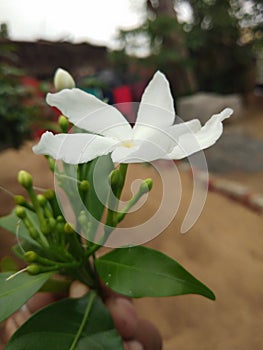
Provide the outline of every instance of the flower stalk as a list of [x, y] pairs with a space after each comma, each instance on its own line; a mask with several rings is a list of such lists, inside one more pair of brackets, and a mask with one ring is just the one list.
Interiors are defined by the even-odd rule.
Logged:
[[44, 248], [50, 247], [48, 241], [44, 235], [39, 232], [30, 218], [27, 213], [25, 208], [21, 206], [17, 206], [16, 209], [16, 213], [17, 217], [21, 219], [23, 222], [31, 238], [34, 240]]
[[42, 209], [37, 197], [33, 188], [33, 180], [31, 175], [27, 172], [23, 170], [21, 170], [18, 174], [18, 181], [27, 191], [31, 200], [31, 201], [36, 213], [39, 220], [41, 230], [44, 234], [48, 234], [50, 232], [50, 228], [48, 226], [47, 222], [44, 217]]
[[151, 190], [152, 186], [152, 180], [150, 179], [145, 179], [141, 184], [138, 191], [137, 192], [128, 202], [124, 209], [122, 211], [118, 213], [117, 217], [117, 221], [118, 223], [122, 221], [131, 208], [136, 204], [143, 195]]

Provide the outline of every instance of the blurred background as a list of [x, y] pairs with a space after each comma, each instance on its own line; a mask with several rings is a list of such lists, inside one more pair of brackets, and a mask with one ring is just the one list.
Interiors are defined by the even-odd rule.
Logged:
[[[218, 297], [214, 304], [195, 296], [188, 296], [172, 299], [135, 301], [140, 314], [154, 321], [164, 336], [164, 350], [205, 350], [262, 349], [263, 299], [263, 234], [262, 229], [263, 193], [263, 0], [93, 0], [67, 2], [58, 0], [39, 2], [28, 0], [0, 0], [0, 187], [0, 214], [5, 215], [13, 208], [12, 194], [19, 194], [21, 190], [16, 182], [16, 174], [22, 167], [33, 174], [39, 187], [46, 188], [52, 186], [53, 180], [44, 158], [33, 156], [31, 148], [45, 129], [53, 129], [59, 114], [45, 104], [45, 94], [53, 89], [53, 75], [58, 67], [68, 70], [76, 81], [78, 87], [112, 103], [140, 101], [143, 90], [157, 69], [163, 71], [169, 79], [174, 97], [176, 110], [181, 119], [186, 120], [197, 117], [204, 123], [210, 116], [226, 107], [233, 107], [235, 114], [225, 125], [224, 135], [217, 144], [205, 152], [211, 176], [207, 203], [201, 216], [189, 234], [182, 236], [177, 233], [190, 200], [192, 188], [191, 177], [186, 163], [178, 164], [182, 181], [183, 195], [181, 208], [175, 220], [159, 238], [149, 243], [177, 259], [194, 274], [212, 288]], [[0, 259], [7, 254], [7, 250], [15, 240], [3, 229], [0, 233]], [[153, 211], [158, 204], [158, 199], [152, 205]]]

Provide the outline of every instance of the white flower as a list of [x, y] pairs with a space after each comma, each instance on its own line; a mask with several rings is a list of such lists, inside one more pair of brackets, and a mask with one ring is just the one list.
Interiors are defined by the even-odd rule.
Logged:
[[59, 91], [63, 89], [71, 89], [75, 87], [75, 83], [74, 80], [70, 74], [65, 70], [61, 68], [58, 68], [55, 73], [54, 78], [54, 85], [56, 90]]
[[32, 148], [35, 153], [49, 155], [56, 159], [61, 159], [67, 163], [74, 164], [87, 162], [99, 156], [111, 153], [112, 161], [118, 163], [147, 162], [159, 159], [180, 159], [213, 145], [221, 135], [223, 131], [222, 121], [230, 116], [234, 112], [228, 107], [220, 113], [212, 116], [208, 122], [202, 127], [199, 120], [195, 119], [185, 123], [177, 123], [173, 102], [168, 81], [162, 73], [157, 71], [145, 90], [139, 108], [136, 122], [133, 128], [119, 111], [112, 106], [108, 105], [95, 97], [78, 89], [66, 89], [54, 94], [47, 94], [47, 103], [57, 108], [76, 126], [89, 132], [87, 133], [62, 134], [54, 135], [49, 131], [43, 134], [39, 143]]

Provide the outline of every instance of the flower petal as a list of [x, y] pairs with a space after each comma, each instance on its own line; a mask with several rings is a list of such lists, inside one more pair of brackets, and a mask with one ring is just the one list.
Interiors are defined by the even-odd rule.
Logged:
[[140, 104], [137, 119], [134, 128], [134, 133], [137, 133], [137, 129], [139, 129], [141, 125], [148, 125], [164, 129], [173, 124], [175, 117], [174, 104], [169, 85], [169, 83], [166, 78], [165, 75], [158, 71], [157, 71], [145, 90]]
[[225, 108], [221, 113], [213, 115], [206, 123], [196, 135], [198, 137], [198, 141], [202, 149], [208, 148], [209, 147], [213, 145], [219, 138], [222, 134], [223, 130], [223, 126], [222, 122], [233, 114], [233, 110], [230, 108]]
[[202, 125], [198, 119], [193, 119], [193, 120], [185, 122], [183, 122], [175, 124], [168, 128], [169, 133], [176, 143], [178, 143], [178, 141], [179, 137], [186, 133], [195, 133], [201, 130]]
[[138, 150], [139, 146], [139, 145], [134, 146], [133, 148], [129, 148], [125, 147], [120, 144], [113, 150], [113, 151], [111, 155], [112, 161], [115, 163], [127, 163], [126, 159], [130, 159], [131, 155], [132, 154]]
[[229, 118], [233, 112], [233, 109], [227, 108], [220, 113], [212, 116], [207, 122], [199, 131], [186, 133], [179, 137], [178, 141], [178, 145], [168, 154], [166, 159], [181, 159], [199, 151], [207, 148], [211, 146], [218, 140], [221, 135], [223, 131], [223, 127], [222, 123], [224, 119]]
[[107, 154], [111, 152], [117, 146], [115, 146], [119, 141], [110, 138], [97, 135], [83, 133], [69, 134], [59, 134], [55, 135], [50, 132], [45, 132], [42, 136], [39, 143], [33, 147], [34, 153], [48, 155], [58, 160], [58, 159], [70, 164], [78, 164], [82, 163], [87, 162], [99, 156]]
[[159, 130], [154, 130], [157, 132], [151, 132], [151, 129], [147, 139], [135, 140], [135, 146], [130, 148], [124, 147], [120, 144], [116, 148], [111, 155], [113, 162], [124, 163], [133, 163], [150, 162], [155, 160], [164, 158], [167, 154], [171, 147], [171, 138], [169, 134], [164, 132], [161, 133]]
[[76, 89], [65, 89], [57, 93], [47, 95], [47, 102], [48, 104], [57, 108], [75, 125], [88, 131], [103, 135], [117, 138], [121, 140], [126, 139], [131, 137], [131, 127], [127, 121], [119, 111], [113, 107], [103, 102], [92, 95], [75, 88]]

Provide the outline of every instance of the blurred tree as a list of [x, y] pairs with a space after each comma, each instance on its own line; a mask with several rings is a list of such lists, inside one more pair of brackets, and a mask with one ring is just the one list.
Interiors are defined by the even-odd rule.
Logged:
[[[144, 61], [156, 68], [163, 70], [169, 76], [174, 92], [177, 96], [193, 92], [198, 88], [205, 91], [213, 91], [223, 93], [244, 92], [252, 88], [254, 83], [255, 48], [262, 45], [262, 0], [145, 0], [145, 22], [139, 27], [132, 30], [121, 30], [119, 38], [123, 49], [116, 55], [124, 68], [124, 54], [140, 52], [142, 45], [148, 51], [148, 55]], [[180, 7], [187, 4], [191, 12], [188, 21], [179, 21], [178, 11]]]
[[8, 27], [6, 23], [1, 23], [0, 26], [0, 38], [5, 39], [7, 39], [9, 36], [8, 31]]
[[[187, 46], [185, 44], [186, 39], [182, 24], [178, 20], [174, 5], [172, 0], [160, 0], [158, 1], [148, 0], [145, 2], [146, 10], [146, 20], [140, 27], [133, 30], [124, 30], [120, 31], [119, 39], [122, 46], [122, 53], [136, 52], [141, 51], [142, 44], [149, 54], [146, 59], [140, 59], [140, 62], [151, 66], [155, 69], [157, 68], [164, 72], [168, 77], [175, 95], [181, 95], [190, 93], [197, 90], [197, 86]], [[121, 56], [119, 52], [118, 58], [121, 62]]]
[[[254, 88], [255, 78], [255, 65], [256, 53], [255, 49], [262, 40], [262, 14], [263, 6], [262, 1], [242, 0], [188, 0], [191, 6], [193, 12], [192, 19], [190, 23], [185, 24], [185, 29], [188, 34], [186, 37], [186, 44], [190, 51], [193, 58], [193, 63], [200, 89], [208, 91], [214, 91], [222, 93], [245, 92]], [[261, 13], [261, 25], [260, 22], [260, 11]]]
[[179, 23], [173, 0], [163, 0], [155, 1], [147, 0], [147, 7], [150, 17], [154, 14], [154, 19], [148, 21], [148, 31], [152, 48], [156, 54], [153, 56], [154, 60], [154, 64], [167, 74], [170, 80], [173, 89], [176, 94], [179, 95], [195, 91], [197, 90], [197, 83], [192, 68], [190, 60], [189, 52], [185, 43], [185, 33], [182, 24]]

